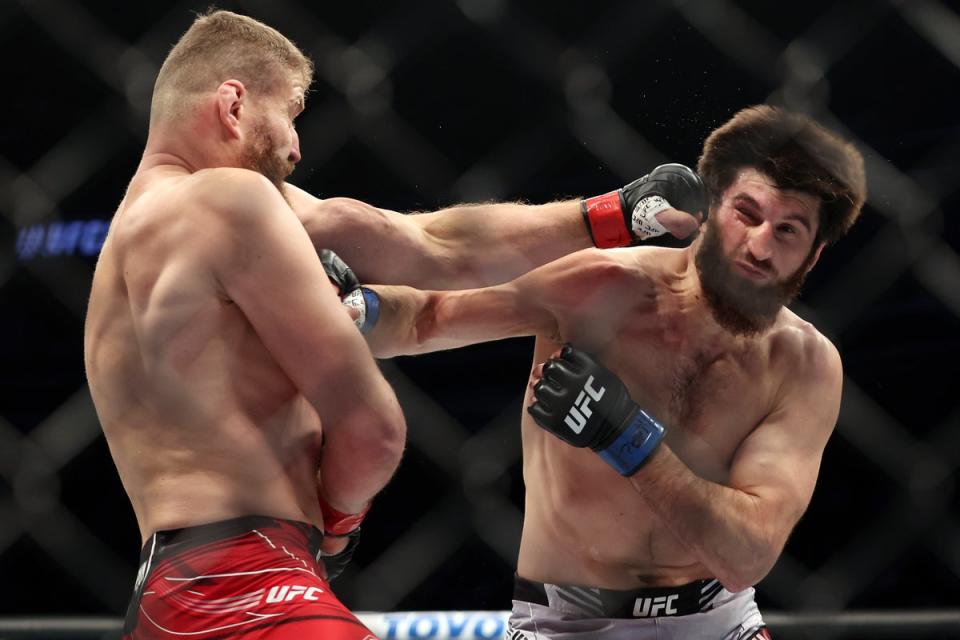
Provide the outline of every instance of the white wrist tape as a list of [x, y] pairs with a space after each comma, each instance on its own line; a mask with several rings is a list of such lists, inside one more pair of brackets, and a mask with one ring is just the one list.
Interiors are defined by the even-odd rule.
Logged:
[[653, 194], [641, 198], [634, 208], [631, 218], [633, 232], [636, 237], [642, 240], [666, 234], [668, 230], [660, 224], [656, 218], [657, 214], [672, 207], [664, 198], [658, 195]]
[[365, 334], [372, 330], [379, 320], [380, 308], [380, 300], [379, 296], [375, 291], [365, 287], [361, 287], [352, 291], [342, 299], [343, 304], [354, 308], [358, 310], [359, 316], [355, 321], [356, 326], [360, 329], [361, 333]]

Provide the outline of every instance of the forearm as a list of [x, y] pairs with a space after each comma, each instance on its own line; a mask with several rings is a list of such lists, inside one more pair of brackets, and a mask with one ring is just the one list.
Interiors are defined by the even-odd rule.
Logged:
[[411, 285], [422, 289], [451, 290], [482, 287], [507, 282], [537, 267], [590, 246], [605, 248], [629, 245], [665, 232], [683, 238], [698, 227], [697, 219], [672, 207], [706, 214], [706, 195], [699, 177], [683, 165], [664, 165], [617, 191], [584, 200], [575, 199], [539, 205], [515, 203], [464, 204], [429, 213], [405, 214], [378, 208], [345, 197], [320, 200], [288, 184], [284, 193], [317, 248], [332, 249], [351, 265], [363, 282]]
[[376, 412], [361, 408], [344, 416], [338, 424], [325, 426], [324, 439], [319, 475], [321, 498], [330, 505], [345, 513], [356, 513], [369, 503], [389, 481], [398, 467], [404, 448], [406, 429], [402, 413], [395, 401], [379, 402], [374, 398], [370, 398], [371, 403], [379, 403], [382, 408]]
[[379, 317], [376, 324], [365, 336], [369, 347], [376, 358], [387, 358], [399, 355], [411, 355], [427, 351], [421, 343], [421, 336], [432, 322], [439, 294], [437, 292], [423, 291], [404, 286], [377, 285], [364, 287], [373, 291], [379, 299]]
[[424, 274], [420, 286], [441, 289], [458, 289], [480, 287], [509, 281], [526, 272], [570, 253], [593, 246], [581, 213], [579, 199], [538, 205], [514, 203], [478, 204], [459, 205], [428, 214], [418, 214], [417, 218], [430, 242], [441, 248], [442, 268]]
[[324, 372], [314, 388], [304, 390], [304, 394], [315, 408], [322, 421], [322, 447], [318, 472], [321, 500], [343, 513], [355, 513], [362, 509], [388, 482], [397, 468], [405, 446], [406, 426], [402, 410], [390, 384], [384, 379], [355, 327], [347, 323], [338, 339], [329, 341], [329, 348], [316, 352], [314, 367]]
[[[435, 223], [425, 229], [434, 237], [458, 247], [458, 255], [462, 258], [461, 277], [451, 287], [480, 286], [505, 281], [533, 268], [572, 252], [593, 246], [607, 248], [629, 245], [666, 232], [685, 238], [697, 228], [699, 220], [690, 214], [706, 215], [707, 205], [706, 191], [699, 177], [686, 166], [672, 164], [657, 167], [649, 174], [619, 189], [600, 196], [536, 206], [512, 204], [462, 206], [439, 213]], [[673, 207], [685, 210], [682, 214]]]
[[739, 591], [757, 583], [769, 572], [783, 548], [786, 536], [774, 531], [757, 497], [736, 489], [702, 479], [690, 470], [664, 442], [637, 473], [630, 477], [631, 483], [670, 531], [696, 554], [701, 562], [731, 591]]
[[284, 192], [317, 249], [332, 249], [351, 266], [363, 282], [408, 285], [423, 289], [445, 290], [471, 288], [506, 282], [538, 266], [575, 251], [592, 246], [578, 201], [557, 202], [543, 205], [529, 205], [517, 203], [466, 204], [427, 213], [401, 214], [347, 198], [319, 199], [288, 184]]
[[431, 352], [462, 347], [472, 344], [523, 335], [533, 335], [542, 324], [549, 323], [549, 316], [534, 303], [521, 297], [514, 286], [509, 284], [496, 287], [459, 291], [421, 291], [407, 287], [378, 285], [369, 287], [380, 297], [380, 317], [373, 329], [366, 335], [369, 346], [376, 357], [382, 358]]

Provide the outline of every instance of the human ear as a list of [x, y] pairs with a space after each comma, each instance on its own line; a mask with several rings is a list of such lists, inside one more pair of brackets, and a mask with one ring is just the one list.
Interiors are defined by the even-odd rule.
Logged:
[[222, 82], [217, 89], [217, 103], [219, 120], [230, 137], [240, 138], [240, 121], [246, 100], [246, 91], [243, 83], [238, 80], [233, 79]]

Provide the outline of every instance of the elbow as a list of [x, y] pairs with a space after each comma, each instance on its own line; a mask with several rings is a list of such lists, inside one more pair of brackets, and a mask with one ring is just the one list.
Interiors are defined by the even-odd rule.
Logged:
[[757, 495], [745, 494], [751, 499], [747, 504], [752, 507], [742, 510], [744, 518], [724, 536], [703, 552], [712, 554], [717, 578], [727, 590], [735, 593], [756, 585], [773, 569], [782, 552], [793, 525], [798, 520], [802, 510], [798, 512], [787, 509], [771, 509], [768, 501], [761, 500]]
[[331, 424], [329, 430], [325, 430], [320, 470], [323, 495], [328, 503], [347, 513], [356, 513], [386, 486], [398, 468], [403, 453], [406, 430], [405, 422], [398, 406], [385, 410], [357, 409], [347, 416], [338, 424]]
[[384, 295], [380, 290], [380, 321], [366, 337], [367, 343], [374, 357], [380, 359], [398, 356], [420, 354], [431, 350], [431, 343], [438, 335], [437, 310], [439, 303], [439, 295], [433, 292], [423, 292], [404, 288], [404, 295]]
[[732, 593], [737, 593], [752, 587], [761, 581], [771, 569], [772, 565], [764, 567], [757, 567], [755, 563], [747, 563], [747, 565], [740, 565], [736, 567], [730, 567], [721, 572], [717, 577], [724, 588]]
[[728, 591], [732, 593], [738, 593], [756, 585], [761, 580], [762, 576], [755, 579], [741, 571], [741, 575], [728, 575], [718, 578], [722, 586]]
[[429, 346], [438, 335], [438, 329], [440, 325], [438, 321], [441, 299], [439, 294], [431, 292], [424, 292], [425, 298], [416, 313], [411, 325], [410, 341], [413, 353], [421, 353], [429, 350]]
[[379, 352], [387, 351], [389, 356], [402, 355], [415, 355], [429, 352], [437, 349], [439, 340], [443, 338], [438, 317], [440, 310], [442, 295], [436, 292], [416, 292], [418, 298], [405, 314], [401, 312], [397, 316], [406, 319], [401, 323], [404, 327], [400, 337], [393, 345], [388, 345], [389, 349], [378, 349], [374, 351], [378, 357], [382, 357]]
[[399, 466], [404, 450], [406, 431], [405, 421], [399, 411], [387, 413], [365, 411], [357, 413], [348, 420], [325, 434], [324, 459], [325, 479], [328, 473], [349, 485], [349, 490], [340, 485], [336, 498], [343, 503], [361, 503], [367, 501], [387, 483]]
[[719, 569], [716, 577], [727, 590], [733, 593], [739, 592], [758, 584], [772, 569], [780, 554], [780, 548], [774, 545], [762, 544], [757, 544], [743, 557], [734, 562], [729, 558], [720, 558]]
[[393, 462], [395, 466], [398, 465], [405, 449], [407, 433], [405, 420], [398, 406], [394, 419], [388, 421], [383, 430], [384, 435], [383, 440], [384, 456], [389, 460]]
[[[386, 380], [378, 376], [363, 378], [344, 375], [343, 379], [349, 379], [350, 384], [333, 387], [328, 384], [323, 388], [323, 396], [314, 398], [313, 403], [322, 420], [325, 451], [350, 465], [356, 465], [356, 471], [396, 466], [402, 455], [406, 438], [406, 423], [399, 402]], [[328, 379], [337, 377], [331, 374]]]
[[398, 466], [405, 447], [406, 437], [406, 422], [400, 409], [397, 405], [372, 417], [367, 420], [367, 428], [358, 431], [355, 445], [360, 450], [365, 451], [368, 461], [377, 467], [394, 469]]

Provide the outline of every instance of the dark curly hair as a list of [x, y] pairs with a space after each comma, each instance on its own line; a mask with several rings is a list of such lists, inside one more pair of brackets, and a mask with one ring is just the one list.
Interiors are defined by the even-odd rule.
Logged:
[[795, 190], [816, 196], [820, 201], [817, 241], [831, 244], [846, 234], [858, 217], [866, 197], [866, 187], [863, 157], [854, 146], [820, 125], [807, 116], [769, 105], [758, 105], [741, 110], [727, 122], [712, 132], [706, 140], [698, 164], [698, 171], [703, 179], [710, 198], [711, 207], [718, 203], [723, 192], [734, 180], [738, 171], [746, 167], [753, 167], [770, 177], [779, 188]]

